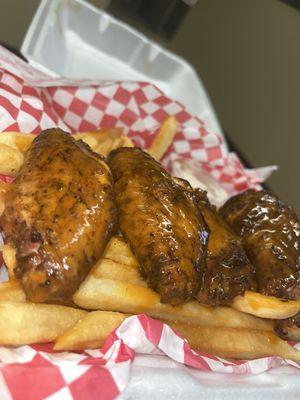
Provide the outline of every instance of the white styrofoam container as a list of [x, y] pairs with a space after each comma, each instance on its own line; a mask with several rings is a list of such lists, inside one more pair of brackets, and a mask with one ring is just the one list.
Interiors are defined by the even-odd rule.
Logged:
[[199, 116], [206, 124], [210, 131], [222, 134], [216, 115], [203, 86], [194, 69], [186, 61], [158, 45], [133, 28], [82, 0], [42, 0], [24, 39], [21, 49], [22, 54], [28, 59], [29, 63], [53, 76], [61, 76], [71, 78], [87, 78], [109, 80], [120, 80], [149, 81], [155, 84], [170, 97], [179, 101], [186, 106], [190, 113]]

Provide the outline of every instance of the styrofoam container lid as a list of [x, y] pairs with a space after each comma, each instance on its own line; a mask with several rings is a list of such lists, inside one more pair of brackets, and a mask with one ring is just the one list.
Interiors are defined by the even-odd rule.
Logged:
[[222, 132], [215, 113], [199, 77], [189, 63], [158, 45], [133, 28], [82, 0], [42, 0], [29, 28], [21, 48], [22, 54], [28, 59], [29, 63], [53, 76], [61, 76], [71, 78], [86, 78], [107, 80], [148, 81], [155, 84], [170, 97], [180, 102], [186, 106], [190, 113], [196, 115], [203, 120], [210, 131], [222, 134]]

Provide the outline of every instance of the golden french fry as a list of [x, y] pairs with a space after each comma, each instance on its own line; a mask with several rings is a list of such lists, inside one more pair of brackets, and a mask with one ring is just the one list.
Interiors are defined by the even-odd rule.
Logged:
[[113, 151], [113, 149], [121, 146], [121, 139], [123, 135], [123, 130], [121, 129], [115, 129], [111, 130], [107, 130], [98, 140], [98, 146], [96, 150], [99, 153], [105, 156], [107, 156], [112, 149]]
[[73, 300], [79, 306], [86, 309], [95, 310], [106, 310], [137, 314], [138, 313], [145, 313], [152, 317], [171, 321], [174, 320], [195, 325], [203, 325], [219, 327], [234, 327], [265, 330], [269, 331], [272, 330], [272, 323], [237, 311], [228, 307], [207, 307], [195, 301], [191, 301], [183, 305], [173, 307], [167, 304], [160, 303], [158, 294], [149, 288], [116, 280], [99, 278], [89, 275], [74, 295]]
[[296, 350], [285, 341], [276, 336], [273, 332], [262, 331], [258, 330], [230, 328], [215, 328], [208, 326], [193, 326], [181, 323], [167, 322], [170, 326], [188, 340], [191, 347], [196, 350], [203, 351], [208, 353], [226, 358], [241, 359], [254, 359], [262, 357], [277, 356], [296, 361], [300, 361], [300, 351]]
[[114, 139], [113, 140], [111, 147], [107, 153], [107, 156], [109, 152], [120, 147], [134, 147], [134, 145], [130, 138], [124, 135], [119, 136], [121, 137], [117, 137]]
[[88, 349], [95, 349], [100, 348], [107, 337], [117, 326], [121, 324], [128, 315], [120, 313], [104, 311], [95, 311], [87, 314], [72, 327], [64, 332], [56, 341], [54, 348], [56, 350], [72, 350], [74, 351]]
[[98, 147], [98, 142], [97, 137], [99, 133], [99, 131], [95, 132], [79, 132], [74, 135], [74, 138], [77, 140], [81, 140], [83, 141], [89, 145], [93, 151], [96, 151], [97, 145]]
[[23, 153], [27, 151], [36, 135], [29, 133], [9, 132], [5, 132], [0, 134], [0, 143], [3, 144], [13, 147], [19, 150]]
[[116, 148], [121, 147], [124, 139], [123, 130], [122, 128], [113, 128], [109, 129], [102, 129], [92, 132], [79, 132], [74, 135], [75, 140], [82, 140], [88, 144], [92, 149], [94, 151], [105, 156], [107, 156], [111, 150]]
[[[225, 327], [234, 327], [267, 330], [272, 330], [272, 323], [235, 310], [228, 307], [217, 307], [213, 308], [202, 305], [196, 301], [191, 301], [185, 304], [175, 307], [170, 305], [161, 303], [158, 294], [149, 288], [138, 273], [136, 260], [131, 262], [129, 257], [134, 257], [122, 238], [112, 238], [102, 259], [95, 265], [91, 272], [84, 281], [74, 295], [73, 299], [76, 304], [85, 309], [117, 311], [127, 313], [146, 313], [153, 317], [169, 320], [175, 320], [196, 325], [205, 325]], [[114, 260], [125, 260], [126, 264], [122, 264]]]
[[13, 302], [26, 302], [26, 296], [23, 290], [19, 281], [15, 279], [10, 279], [9, 281], [0, 283], [0, 302], [8, 302], [6, 301]]
[[112, 280], [118, 282], [118, 281], [125, 282], [147, 288], [147, 284], [133, 268], [128, 265], [116, 263], [116, 262], [109, 259], [103, 258], [97, 263], [92, 272], [92, 276], [97, 279], [105, 279]]
[[14, 270], [16, 266], [17, 262], [16, 261], [16, 249], [10, 245], [9, 244], [5, 244], [3, 247], [2, 253], [4, 262], [7, 268], [9, 277], [12, 278], [14, 277]]
[[83, 134], [81, 138], [81, 140], [88, 144], [89, 145], [91, 149], [95, 151], [98, 145], [98, 143], [97, 139], [93, 136], [89, 134]]
[[120, 147], [134, 147], [134, 145], [131, 139], [124, 135], [122, 137], [122, 142]]
[[[247, 359], [254, 359], [259, 357], [272, 356], [276, 355], [297, 361], [300, 361], [300, 352], [294, 349], [287, 343], [276, 336], [271, 332], [247, 329], [229, 328], [206, 326], [195, 326], [183, 323], [163, 321], [187, 339], [192, 348], [216, 355], [228, 358]], [[106, 338], [112, 330], [116, 329], [129, 315], [103, 311], [96, 311], [88, 314], [58, 338], [55, 345], [55, 350], [74, 350], [95, 349], [101, 347]]]
[[51, 342], [72, 326], [87, 313], [85, 311], [69, 307], [58, 305], [9, 302], [0, 302], [0, 345], [18, 345]]
[[111, 239], [105, 249], [103, 256], [103, 258], [109, 259], [116, 262], [117, 263], [124, 264], [133, 267], [137, 270], [138, 264], [138, 263], [131, 250], [129, 246], [124, 240], [121, 236], [116, 236]]
[[173, 141], [178, 127], [178, 124], [174, 116], [168, 116], [164, 121], [161, 126], [157, 135], [148, 151], [149, 154], [158, 161], [161, 159]]
[[119, 128], [113, 128], [115, 129], [106, 130], [103, 134], [98, 140], [98, 146], [96, 150], [99, 153], [106, 157], [112, 150], [122, 146], [123, 141], [125, 136], [123, 134], [123, 129]]
[[2, 143], [0, 143], [0, 174], [7, 175], [15, 175], [23, 164], [24, 157], [22, 152], [18, 149]]
[[[92, 132], [79, 132], [74, 135], [76, 140], [82, 140], [88, 144], [93, 150], [97, 152], [102, 149], [107, 152], [114, 148], [121, 147], [124, 139], [123, 130], [122, 128], [113, 128], [109, 129], [100, 129], [96, 131]], [[10, 132], [5, 132], [0, 135], [0, 144], [5, 144], [9, 146], [19, 150], [23, 153], [27, 151], [36, 135], [28, 133]]]
[[259, 293], [250, 291], [246, 291], [243, 296], [237, 296], [234, 300], [232, 306], [234, 308], [245, 313], [248, 313], [258, 317], [264, 318], [277, 319], [285, 319], [293, 316], [300, 311], [300, 301], [284, 301], [275, 297], [267, 296], [263, 295]]
[[112, 138], [107, 138], [106, 140], [100, 143], [97, 147], [95, 151], [99, 154], [103, 155], [103, 156], [107, 157], [110, 152], [113, 148], [114, 142], [115, 140]]
[[[88, 144], [93, 150], [102, 154], [106, 155], [112, 150], [119, 147], [132, 147], [133, 145], [132, 141], [127, 137], [123, 133], [123, 128], [112, 128], [108, 129], [100, 129], [96, 131], [92, 132], [79, 132], [74, 135], [75, 140], [82, 140]], [[36, 135], [31, 133], [13, 132], [5, 132], [0, 134], [0, 144], [4, 144], [15, 149], [19, 150], [23, 153], [27, 151]]]

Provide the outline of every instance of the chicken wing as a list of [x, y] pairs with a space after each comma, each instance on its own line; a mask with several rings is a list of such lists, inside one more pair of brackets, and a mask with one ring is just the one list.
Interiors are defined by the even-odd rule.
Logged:
[[8, 243], [15, 247], [17, 263], [15, 274], [20, 279], [29, 300], [35, 302], [69, 303], [72, 295], [86, 275], [91, 267], [100, 256], [106, 244], [116, 228], [116, 212], [113, 195], [112, 177], [107, 165], [101, 157], [94, 153], [81, 141], [77, 142], [68, 134], [58, 129], [51, 129], [41, 133], [33, 142], [26, 156], [23, 166], [11, 186], [5, 200], [5, 209], [0, 221]]
[[148, 285], [159, 293], [161, 297], [161, 301], [175, 305], [191, 299], [196, 293], [199, 285], [201, 269], [204, 268], [208, 231], [194, 198], [193, 192], [185, 189], [174, 181], [158, 162], [138, 148], [121, 148], [112, 152], [109, 157], [108, 162], [114, 176], [116, 201], [118, 210], [120, 229], [123, 235], [128, 242], [140, 265], [140, 273], [147, 281]]
[[300, 226], [298, 217], [292, 209], [283, 203], [274, 195], [265, 191], [260, 191], [248, 190], [229, 199], [221, 209], [221, 214], [235, 233], [241, 237], [248, 256], [256, 269], [256, 274], [259, 292], [266, 295], [273, 296], [284, 299], [291, 299], [300, 300]]
[[230, 304], [235, 296], [243, 294], [245, 290], [254, 289], [256, 284], [255, 280], [254, 269], [247, 257], [240, 240], [231, 230], [225, 221], [219, 214], [214, 206], [209, 203], [205, 192], [197, 190], [197, 195], [199, 207], [210, 232], [207, 251], [206, 266], [202, 271], [200, 288], [197, 297], [199, 302], [212, 306]]

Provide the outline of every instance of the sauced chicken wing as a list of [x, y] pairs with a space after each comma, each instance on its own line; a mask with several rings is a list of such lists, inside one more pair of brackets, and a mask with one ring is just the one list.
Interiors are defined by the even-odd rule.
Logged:
[[197, 195], [199, 207], [210, 232], [208, 244], [206, 263], [206, 267], [202, 270], [200, 288], [197, 297], [198, 301], [211, 306], [215, 306], [229, 304], [235, 296], [243, 294], [245, 290], [253, 289], [255, 286], [255, 280], [254, 269], [247, 257], [240, 240], [231, 230], [225, 221], [218, 213], [215, 207], [209, 203], [205, 192], [197, 190]]
[[248, 190], [229, 199], [221, 209], [221, 213], [235, 233], [241, 237], [248, 256], [256, 269], [256, 274], [259, 291], [263, 294], [280, 298], [300, 300], [300, 226], [298, 217], [292, 209], [283, 203], [274, 195], [265, 191], [260, 191]]
[[26, 156], [23, 166], [12, 184], [6, 198], [6, 206], [0, 222], [6, 236], [7, 242], [16, 248], [17, 265], [15, 269], [16, 276], [20, 278], [29, 300], [36, 302], [70, 303], [71, 296], [96, 260], [100, 257], [103, 250], [110, 237], [114, 233], [116, 224], [116, 213], [113, 196], [112, 178], [107, 164], [83, 142], [77, 142], [68, 134], [58, 129], [43, 131], [34, 141]]
[[198, 288], [201, 270], [204, 266], [208, 231], [194, 198], [194, 194], [172, 180], [171, 176], [165, 171], [159, 163], [138, 148], [120, 148], [111, 153], [108, 161], [113, 174], [115, 185], [115, 194], [119, 217], [120, 230], [132, 249], [139, 262], [141, 275], [147, 280], [149, 286], [158, 292], [161, 297], [161, 301], [176, 305], [191, 299], [196, 293]]

